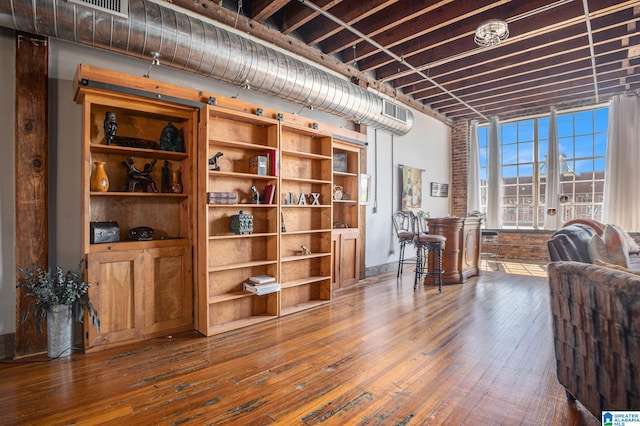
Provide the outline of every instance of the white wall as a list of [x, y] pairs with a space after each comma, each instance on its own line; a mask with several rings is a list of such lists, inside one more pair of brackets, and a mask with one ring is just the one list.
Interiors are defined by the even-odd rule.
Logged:
[[[368, 133], [367, 170], [372, 177], [372, 186], [371, 199], [367, 206], [365, 266], [369, 269], [382, 265], [397, 262], [399, 253], [398, 242], [392, 227], [391, 217], [394, 212], [400, 209], [401, 201], [401, 185], [402, 173], [400, 164], [424, 170], [422, 177], [422, 203], [421, 210], [428, 211], [431, 217], [442, 217], [450, 214], [450, 196], [446, 198], [430, 197], [430, 182], [450, 183], [451, 145], [451, 131], [450, 127], [435, 119], [414, 111], [414, 125], [411, 131], [403, 136], [393, 136], [387, 132], [370, 129]], [[408, 257], [413, 254], [407, 252]]]
[[14, 188], [15, 164], [14, 136], [15, 128], [15, 85], [11, 83], [15, 81], [15, 36], [13, 31], [0, 27], [0, 55], [3, 61], [0, 71], [0, 114], [3, 124], [0, 128], [0, 146], [2, 150], [0, 157], [0, 335], [7, 334], [15, 332], [15, 306], [16, 294], [15, 290], [16, 276], [15, 253], [15, 192]]
[[[73, 101], [73, 79], [79, 63], [136, 75], [147, 74], [150, 61], [142, 60], [57, 40], [50, 40], [49, 80], [50, 212], [50, 265], [60, 264], [66, 269], [74, 268], [81, 257], [80, 220], [81, 108]], [[366, 268], [397, 261], [397, 243], [391, 232], [391, 214], [400, 204], [398, 163], [427, 170], [423, 176], [423, 209], [431, 212], [432, 216], [448, 215], [449, 199], [434, 199], [428, 195], [428, 185], [432, 181], [449, 183], [450, 145], [450, 132], [448, 126], [414, 111], [414, 128], [406, 136], [396, 137], [381, 131], [368, 130], [368, 172], [372, 177], [371, 201], [367, 206], [367, 223]], [[1, 253], [0, 276], [0, 335], [15, 332], [15, 258], [14, 155], [14, 101], [15, 79], [13, 61], [15, 57], [14, 32], [0, 28], [0, 50], [7, 66], [0, 67], [0, 77], [5, 84], [0, 85], [0, 113], [10, 125], [0, 129], [0, 136], [5, 155], [0, 156], [0, 209], [2, 213], [2, 226], [0, 230]], [[235, 86], [161, 65], [152, 67], [151, 78], [228, 97], [236, 96], [241, 100], [300, 115], [338, 127], [353, 129], [352, 123], [338, 117], [315, 110], [301, 109], [300, 105], [253, 91], [240, 90]], [[378, 169], [378, 180], [374, 176], [375, 163]], [[378, 150], [377, 160], [374, 152], [376, 145]], [[388, 254], [392, 247], [396, 254]], [[375, 198], [377, 209], [373, 211]]]

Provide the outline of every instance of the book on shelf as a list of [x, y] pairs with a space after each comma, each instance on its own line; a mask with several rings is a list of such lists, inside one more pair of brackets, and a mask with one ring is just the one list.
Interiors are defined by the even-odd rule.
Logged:
[[263, 203], [266, 204], [273, 204], [275, 192], [275, 185], [273, 184], [267, 184], [269, 185], [265, 185], [263, 199]]
[[249, 277], [247, 281], [252, 284], [258, 284], [256, 285], [273, 283], [276, 281], [275, 277], [268, 275], [256, 275], [258, 276], [253, 276]]
[[257, 295], [263, 295], [273, 293], [281, 290], [281, 284], [274, 282], [266, 284], [253, 284], [247, 281], [243, 283], [243, 290], [253, 293]]
[[279, 176], [279, 162], [278, 149], [274, 148], [272, 149], [267, 149], [264, 153], [267, 158], [267, 165], [268, 174], [272, 176]]

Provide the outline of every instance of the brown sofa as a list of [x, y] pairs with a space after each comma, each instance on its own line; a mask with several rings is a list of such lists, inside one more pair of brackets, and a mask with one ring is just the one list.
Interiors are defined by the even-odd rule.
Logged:
[[640, 276], [600, 266], [573, 261], [559, 261], [548, 264], [551, 309], [558, 381], [565, 387], [569, 399], [578, 399], [596, 418], [601, 419], [601, 412], [607, 410], [640, 410]]

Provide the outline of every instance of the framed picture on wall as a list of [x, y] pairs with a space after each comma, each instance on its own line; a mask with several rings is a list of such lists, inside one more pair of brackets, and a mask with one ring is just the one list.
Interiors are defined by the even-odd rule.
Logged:
[[422, 205], [422, 176], [423, 170], [401, 164], [402, 170], [402, 187], [401, 210], [405, 211], [409, 210], [420, 209]]

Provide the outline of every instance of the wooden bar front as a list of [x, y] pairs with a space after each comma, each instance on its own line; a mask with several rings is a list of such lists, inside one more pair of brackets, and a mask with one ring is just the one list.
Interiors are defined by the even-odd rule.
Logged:
[[[479, 275], [480, 253], [480, 233], [481, 217], [448, 217], [444, 218], [427, 218], [428, 233], [446, 237], [446, 242], [442, 257], [443, 272], [442, 279], [443, 284], [451, 284], [464, 283], [469, 277]], [[429, 264], [433, 266], [434, 253], [429, 252]]]

